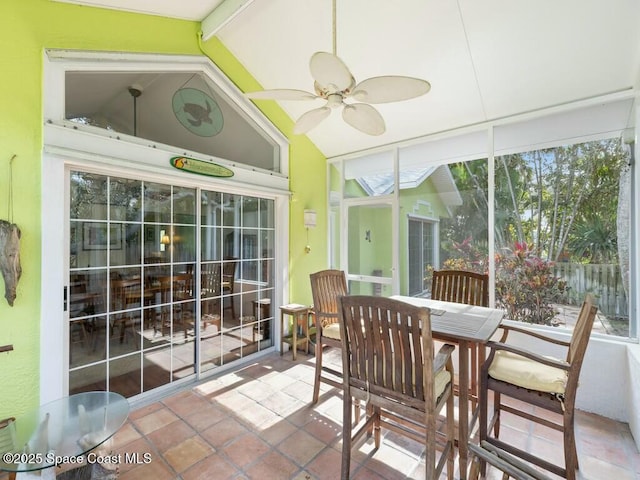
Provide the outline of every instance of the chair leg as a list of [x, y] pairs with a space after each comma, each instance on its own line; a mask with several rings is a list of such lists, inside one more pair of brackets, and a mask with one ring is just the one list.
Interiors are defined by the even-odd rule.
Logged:
[[374, 407], [373, 410], [374, 419], [373, 426], [374, 444], [376, 449], [380, 449], [381, 437], [381, 432], [380, 421], [381, 409], [378, 407]]
[[[352, 433], [351, 410], [352, 398], [349, 394], [345, 394], [343, 400], [343, 435], [341, 471], [341, 480], [349, 480], [351, 450], [352, 446]], [[319, 344], [315, 347], [318, 348]]]
[[455, 431], [455, 421], [454, 412], [455, 408], [454, 403], [454, 396], [452, 391], [447, 401], [447, 441], [450, 442], [450, 448], [448, 453], [447, 466], [447, 479], [450, 480], [454, 478], [455, 455], [454, 456]]
[[[489, 392], [487, 388], [487, 379], [483, 376], [480, 381], [480, 390], [482, 394], [479, 399], [479, 442], [480, 444], [488, 438], [488, 427], [489, 423], [488, 412], [488, 398]], [[478, 475], [482, 476], [483, 479], [486, 474], [486, 462], [481, 459], [478, 459]], [[473, 477], [472, 476], [470, 480], [477, 480]]]
[[576, 472], [579, 468], [574, 429], [574, 417], [573, 412], [565, 411], [563, 422], [564, 450], [566, 473], [567, 480], [575, 480], [576, 476]]
[[497, 438], [499, 437], [500, 423], [500, 408], [501, 396], [499, 392], [494, 392], [493, 413], [493, 418], [495, 418], [494, 429], [494, 437]]
[[323, 346], [317, 337], [315, 348], [315, 371], [314, 386], [312, 403], [315, 404], [318, 402], [319, 396], [320, 381], [322, 370], [322, 354]]

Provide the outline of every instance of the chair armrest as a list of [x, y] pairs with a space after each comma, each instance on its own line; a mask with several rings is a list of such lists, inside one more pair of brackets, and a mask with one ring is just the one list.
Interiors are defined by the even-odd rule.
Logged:
[[433, 365], [433, 371], [434, 373], [438, 372], [444, 368], [451, 359], [451, 356], [456, 347], [450, 344], [444, 344], [439, 350], [434, 360]]
[[522, 348], [499, 342], [489, 342], [485, 345], [492, 350], [486, 360], [487, 365], [490, 365], [496, 351], [505, 351], [520, 355], [533, 361], [546, 365], [568, 371], [570, 366], [566, 361], [558, 360], [546, 357]]
[[511, 331], [519, 333], [533, 337], [543, 341], [567, 347], [570, 346], [570, 342], [565, 341], [556, 339], [545, 335], [516, 326], [500, 325], [499, 328], [505, 331], [504, 332], [500, 340], [501, 343], [504, 343], [508, 335]]

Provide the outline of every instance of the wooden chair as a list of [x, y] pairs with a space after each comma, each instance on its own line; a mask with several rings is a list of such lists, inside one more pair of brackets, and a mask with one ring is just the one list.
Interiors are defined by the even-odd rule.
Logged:
[[174, 333], [177, 325], [179, 324], [183, 331], [185, 340], [188, 336], [188, 330], [193, 321], [193, 306], [194, 278], [193, 273], [182, 273], [173, 276], [173, 301], [175, 302], [174, 309]]
[[[481, 274], [469, 271], [459, 270], [440, 270], [433, 272], [431, 292], [431, 298], [436, 300], [488, 307], [489, 303], [489, 278], [487, 274]], [[484, 350], [479, 351], [476, 344], [472, 343], [470, 347], [470, 355], [471, 363], [469, 393], [475, 410], [478, 396], [478, 368], [485, 358]], [[454, 393], [458, 393], [458, 385], [456, 384]]]
[[[501, 326], [504, 332], [500, 342], [489, 342], [490, 353], [481, 370], [480, 397], [480, 439], [524, 460], [569, 480], [575, 480], [578, 463], [574, 429], [575, 400], [581, 367], [597, 310], [589, 294], [583, 304], [570, 341], [562, 341], [517, 327]], [[564, 439], [564, 468], [498, 439], [502, 410], [562, 432]], [[559, 346], [567, 350], [565, 360], [559, 360], [505, 343], [510, 332], [515, 332], [532, 337], [531, 350], [537, 341]], [[532, 413], [511, 407], [501, 402], [503, 395], [537, 407]], [[561, 416], [562, 422], [550, 421], [540, 409], [551, 411]], [[491, 420], [488, 415], [488, 392], [493, 391], [493, 414]], [[488, 434], [493, 430], [494, 436]]]
[[201, 296], [202, 300], [201, 307], [201, 323], [205, 329], [210, 322], [217, 327], [217, 331], [221, 332], [221, 313], [220, 306], [222, 291], [222, 271], [221, 266], [217, 263], [210, 263], [201, 265]]
[[512, 477], [515, 480], [552, 480], [548, 476], [521, 461], [517, 458], [490, 444], [485, 441], [478, 445], [470, 443], [468, 445], [469, 450], [473, 459], [471, 465], [468, 478], [470, 480], [478, 480], [481, 468], [481, 462], [487, 463], [499, 470], [503, 472], [502, 480], [507, 480]]
[[141, 282], [140, 278], [133, 278], [129, 279], [116, 279], [111, 281], [111, 312], [124, 311], [121, 313], [112, 314], [112, 327], [115, 331], [116, 326], [120, 326], [119, 342], [123, 344], [128, 330], [132, 335], [135, 341], [137, 341], [136, 328], [136, 323], [140, 321], [140, 314], [142, 303], [142, 295]]
[[[9, 452], [15, 452], [18, 446], [16, 440], [15, 424], [13, 424], [15, 417], [10, 417], [0, 420], [0, 453]], [[7, 475], [9, 480], [15, 480], [16, 476], [16, 472], [11, 472]]]
[[345, 273], [340, 270], [329, 269], [313, 273], [310, 278], [313, 302], [313, 308], [312, 313], [315, 319], [315, 373], [313, 395], [313, 404], [317, 403], [319, 396], [320, 383], [323, 382], [337, 388], [342, 388], [342, 372], [335, 369], [322, 365], [323, 348], [326, 346], [331, 347], [341, 348], [340, 331], [338, 320], [338, 308], [337, 297], [348, 294]]
[[[426, 445], [425, 478], [429, 480], [438, 479], [447, 465], [447, 479], [452, 479], [454, 471], [454, 418], [452, 345], [445, 344], [435, 357], [431, 331], [430, 314], [428, 308], [415, 306], [398, 300], [374, 296], [343, 296], [338, 299], [342, 343], [343, 379], [343, 437], [341, 479], [349, 479], [351, 451], [354, 443], [364, 434], [373, 431], [376, 449], [380, 444], [380, 428], [384, 427]], [[353, 398], [365, 401], [367, 410], [366, 420], [358, 425], [353, 434], [351, 410]], [[439, 445], [441, 453], [436, 463], [437, 418], [446, 408], [446, 433], [443, 445]]]
[[222, 291], [224, 295], [229, 295], [229, 305], [225, 306], [223, 310], [229, 309], [231, 310], [232, 318], [236, 319], [235, 304], [235, 300], [233, 296], [235, 284], [235, 275], [238, 262], [236, 257], [225, 257], [222, 266]]

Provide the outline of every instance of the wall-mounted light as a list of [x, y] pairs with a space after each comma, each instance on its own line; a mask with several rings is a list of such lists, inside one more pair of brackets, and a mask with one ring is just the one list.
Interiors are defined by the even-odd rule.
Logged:
[[307, 243], [305, 247], [305, 251], [307, 254], [310, 253], [311, 249], [309, 242], [309, 228], [315, 228], [316, 224], [316, 210], [304, 209], [304, 225], [307, 231]]
[[167, 234], [165, 230], [160, 230], [160, 251], [164, 253], [166, 246], [170, 244], [170, 238], [168, 234]]
[[307, 228], [312, 228], [316, 227], [316, 212], [315, 210], [311, 210], [305, 209], [304, 212], [304, 226]]

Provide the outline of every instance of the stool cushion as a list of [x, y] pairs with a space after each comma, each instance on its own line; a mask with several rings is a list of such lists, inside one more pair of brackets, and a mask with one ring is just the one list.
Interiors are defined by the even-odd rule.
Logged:
[[564, 394], [567, 380], [567, 372], [563, 370], [536, 362], [520, 355], [510, 352], [500, 351], [495, 354], [494, 359], [489, 369], [489, 374], [492, 378], [519, 386], [524, 388], [543, 392]]
[[322, 336], [336, 340], [341, 340], [340, 329], [340, 324], [337, 322], [323, 326], [322, 331]]

